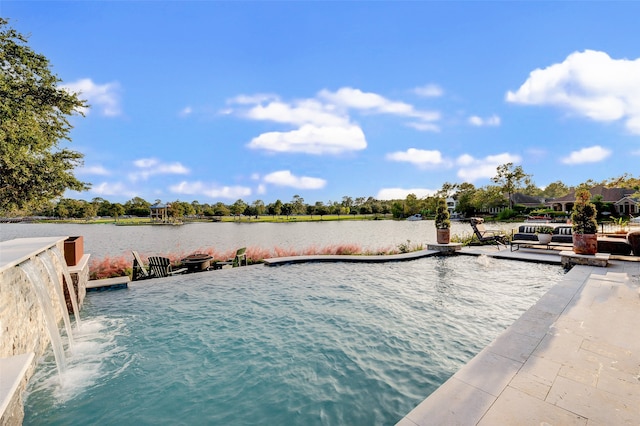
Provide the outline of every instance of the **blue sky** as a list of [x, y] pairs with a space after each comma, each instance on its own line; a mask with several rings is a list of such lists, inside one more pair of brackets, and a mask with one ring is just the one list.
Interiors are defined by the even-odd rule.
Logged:
[[490, 184], [498, 165], [511, 162], [522, 167], [539, 187], [558, 180], [570, 185], [640, 172], [640, 2], [362, 2], [66, 1], [0, 1], [0, 13], [20, 32], [30, 35], [29, 46], [50, 59], [53, 69], [68, 89], [79, 92], [91, 105], [84, 118], [72, 118], [71, 148], [85, 154], [84, 165], [75, 175], [94, 186], [86, 193], [68, 192], [65, 196], [90, 200], [96, 196], [121, 203], [137, 195], [148, 200], [218, 202], [289, 201], [297, 194], [308, 203], [338, 201], [344, 197], [404, 198], [410, 192], [422, 197], [440, 188], [444, 182], [470, 182], [479, 187]]

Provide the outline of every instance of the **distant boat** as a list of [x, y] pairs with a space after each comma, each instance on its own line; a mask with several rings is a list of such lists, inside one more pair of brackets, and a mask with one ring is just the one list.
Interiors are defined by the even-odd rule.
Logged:
[[406, 220], [411, 221], [415, 221], [422, 220], [423, 218], [421, 214], [414, 214], [406, 219]]

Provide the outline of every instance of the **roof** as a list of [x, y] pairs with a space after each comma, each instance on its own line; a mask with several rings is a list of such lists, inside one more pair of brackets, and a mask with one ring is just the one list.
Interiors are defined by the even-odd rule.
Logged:
[[537, 197], [528, 195], [521, 193], [513, 193], [512, 196], [512, 200], [514, 204], [529, 205], [543, 205], [545, 201], [543, 197]]
[[[610, 188], [600, 185], [595, 187], [594, 187], [589, 190], [593, 198], [594, 197], [600, 195], [603, 202], [609, 202], [614, 203], [627, 196], [629, 196], [636, 192], [634, 189], [626, 188]], [[562, 197], [555, 198], [547, 201], [551, 202], [571, 202], [575, 201], [575, 190]]]

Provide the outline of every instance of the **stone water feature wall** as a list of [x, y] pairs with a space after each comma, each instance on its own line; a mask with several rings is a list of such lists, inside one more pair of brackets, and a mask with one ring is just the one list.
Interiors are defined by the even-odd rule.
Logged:
[[[48, 348], [51, 342], [43, 311], [40, 304], [31, 279], [20, 265], [30, 262], [45, 283], [46, 292], [53, 303], [53, 312], [56, 323], [63, 327], [63, 310], [67, 310], [67, 303], [60, 303], [55, 284], [64, 282], [63, 265], [53, 249], [56, 248], [62, 252], [64, 241], [67, 237], [49, 237], [12, 240], [0, 243], [0, 425], [21, 425], [24, 416], [22, 397], [29, 379], [34, 373], [38, 360]], [[85, 262], [73, 271], [72, 277], [83, 299], [88, 278], [88, 262]], [[59, 278], [57, 283], [49, 274], [43, 262], [39, 258], [49, 251], [49, 256]], [[15, 371], [18, 364], [20, 372]]]

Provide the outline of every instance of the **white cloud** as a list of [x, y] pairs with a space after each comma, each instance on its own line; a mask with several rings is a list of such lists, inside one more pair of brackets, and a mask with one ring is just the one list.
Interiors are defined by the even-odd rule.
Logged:
[[420, 198], [433, 195], [438, 191], [436, 190], [421, 188], [406, 189], [402, 188], [384, 188], [379, 190], [376, 199], [381, 200], [386, 200], [405, 199], [409, 194], [413, 194]]
[[480, 127], [485, 126], [498, 126], [502, 123], [500, 117], [495, 114], [491, 116], [484, 119], [478, 116], [471, 116], [468, 121], [471, 125]]
[[365, 149], [367, 144], [364, 132], [352, 119], [350, 112], [364, 112], [372, 114], [388, 114], [414, 119], [407, 125], [418, 130], [436, 131], [440, 129], [433, 123], [440, 119], [440, 112], [416, 110], [412, 105], [403, 102], [391, 101], [375, 93], [365, 93], [360, 90], [347, 87], [334, 92], [323, 90], [318, 93], [316, 98], [304, 99], [286, 102], [273, 95], [241, 95], [227, 101], [232, 107], [223, 114], [234, 114], [251, 120], [268, 121], [292, 126], [292, 129], [267, 132], [253, 138], [249, 144], [249, 148], [280, 152], [299, 152], [319, 155], [326, 154], [337, 154]]
[[636, 151], [632, 151], [631, 154], [632, 155], [636, 156], [640, 156], [640, 150], [634, 150]]
[[440, 132], [440, 127], [437, 125], [433, 123], [415, 122], [410, 122], [405, 124], [408, 126], [420, 131]]
[[519, 163], [521, 160], [520, 156], [507, 153], [501, 153], [503, 154], [491, 155], [481, 159], [477, 159], [468, 154], [464, 154], [455, 161], [460, 168], [457, 173], [457, 176], [465, 181], [472, 182], [482, 178], [490, 178], [496, 175], [498, 166], [507, 163]]
[[509, 102], [531, 105], [554, 105], [596, 121], [608, 122], [622, 120], [631, 133], [640, 134], [640, 58], [634, 60], [622, 59], [613, 59], [605, 52], [587, 50], [583, 52], [574, 52], [561, 63], [557, 63], [543, 69], [537, 69], [531, 72], [528, 78], [516, 92], [509, 91], [505, 98]]
[[284, 171], [279, 171], [268, 174], [263, 179], [265, 183], [273, 184], [279, 186], [285, 186], [300, 189], [320, 189], [326, 186], [326, 180], [319, 178], [306, 177], [304, 176], [300, 177], [293, 175], [289, 170], [282, 170]]
[[[79, 93], [79, 98], [86, 100], [91, 108], [98, 108], [103, 115], [108, 116], [117, 116], [121, 114], [119, 90], [119, 84], [114, 82], [101, 85], [95, 83], [90, 79], [86, 78], [70, 83], [66, 83], [60, 86], [71, 92]], [[88, 115], [90, 110], [83, 107], [82, 112]]]
[[130, 185], [126, 185], [122, 183], [118, 182], [114, 183], [103, 182], [97, 185], [93, 184], [89, 192], [101, 196], [118, 196], [133, 197], [137, 195], [137, 193], [131, 190]]
[[240, 95], [236, 97], [229, 100], [228, 103], [235, 104], [260, 104], [266, 102], [277, 100], [278, 96], [271, 94], [255, 94], [253, 95]]
[[611, 151], [600, 146], [595, 146], [581, 149], [581, 150], [571, 152], [570, 155], [561, 159], [561, 162], [565, 164], [578, 164], [599, 162], [602, 161], [611, 155]]
[[410, 148], [406, 151], [400, 151], [386, 154], [387, 160], [402, 162], [407, 162], [415, 165], [421, 168], [426, 168], [430, 166], [435, 166], [444, 165], [447, 163], [443, 158], [441, 152], [436, 150], [425, 150]]
[[271, 132], [262, 134], [251, 141], [248, 146], [253, 149], [263, 149], [276, 152], [300, 152], [319, 155], [322, 154], [339, 154], [343, 152], [359, 150], [365, 149], [367, 145], [364, 134], [360, 128], [356, 126], [340, 127], [331, 127], [327, 126], [321, 127], [309, 124], [301, 126], [299, 129], [286, 132]]
[[189, 106], [187, 106], [181, 110], [179, 114], [181, 117], [185, 117], [191, 115], [193, 112], [193, 108]]
[[102, 166], [100, 165], [96, 165], [94, 166], [85, 166], [78, 169], [77, 172], [80, 175], [97, 175], [106, 176], [111, 175], [111, 172]]
[[151, 175], [168, 174], [187, 174], [191, 171], [179, 162], [169, 163], [164, 163], [157, 159], [153, 158], [136, 159], [133, 163], [137, 169], [129, 174], [129, 178], [133, 181], [137, 181], [138, 179], [147, 180]]
[[421, 119], [425, 121], [437, 121], [440, 117], [440, 113], [433, 111], [424, 111], [416, 110], [412, 105], [402, 102], [388, 100], [382, 96], [375, 93], [361, 91], [361, 90], [348, 87], [344, 87], [335, 92], [324, 90], [320, 91], [318, 96], [326, 101], [343, 108], [368, 111], [381, 114], [389, 114]]
[[212, 184], [208, 184], [198, 181], [191, 182], [183, 181], [178, 184], [170, 186], [169, 190], [173, 193], [184, 195], [204, 195], [213, 198], [224, 198], [234, 200], [249, 196], [253, 193], [249, 187], [236, 186], [219, 186]]
[[332, 126], [345, 126], [349, 125], [349, 121], [348, 117], [339, 114], [331, 110], [316, 100], [299, 101], [294, 104], [289, 104], [279, 101], [274, 101], [264, 105], [257, 105], [246, 112], [245, 117], [256, 120], [271, 121], [299, 125], [310, 124]]
[[443, 89], [437, 85], [433, 84], [429, 84], [424, 86], [415, 88], [414, 91], [417, 95], [424, 97], [441, 97], [444, 93]]

